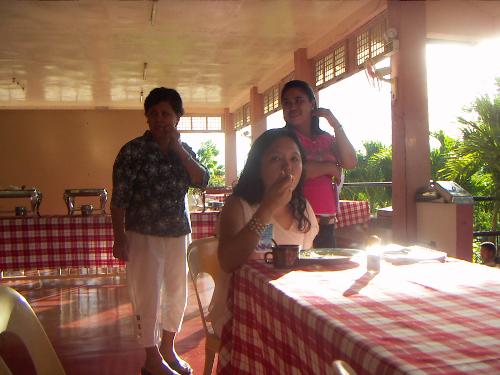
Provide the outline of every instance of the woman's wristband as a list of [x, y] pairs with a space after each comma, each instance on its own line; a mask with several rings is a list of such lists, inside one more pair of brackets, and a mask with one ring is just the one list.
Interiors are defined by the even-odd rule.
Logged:
[[265, 230], [266, 226], [266, 225], [253, 215], [252, 217], [248, 223], [247, 226], [249, 230], [255, 233], [260, 237], [261, 237]]

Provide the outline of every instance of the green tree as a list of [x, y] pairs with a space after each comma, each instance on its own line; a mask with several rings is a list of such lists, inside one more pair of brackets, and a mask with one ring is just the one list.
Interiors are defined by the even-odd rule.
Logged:
[[209, 186], [225, 186], [225, 173], [224, 166], [218, 164], [216, 159], [219, 154], [219, 149], [218, 151], [216, 144], [211, 140], [207, 140], [209, 141], [202, 142], [200, 148], [197, 153], [198, 158], [201, 163], [207, 168], [210, 174]]
[[468, 120], [462, 117], [457, 120], [461, 123], [462, 140], [452, 152], [443, 170], [446, 177], [455, 181], [473, 194], [486, 195], [495, 197], [491, 219], [491, 227], [494, 231], [498, 226], [500, 203], [500, 78], [496, 78], [498, 92], [492, 100], [487, 94], [477, 98], [467, 110], [477, 115], [476, 120]]
[[[391, 146], [387, 146], [377, 141], [367, 141], [363, 143], [365, 150], [364, 152], [357, 151], [358, 166], [354, 169], [345, 172], [345, 182], [386, 182], [392, 180], [392, 153]], [[376, 211], [377, 208], [384, 207], [390, 205], [392, 200], [390, 188], [380, 187], [368, 187], [362, 188], [354, 187], [352, 188], [344, 187], [342, 191], [342, 198], [346, 199], [363, 200], [369, 200], [372, 211]]]
[[443, 130], [438, 130], [440, 131], [430, 133], [430, 136], [436, 139], [440, 144], [439, 148], [434, 148], [430, 150], [431, 168], [431, 178], [436, 181], [442, 180], [446, 180], [447, 176], [445, 172], [445, 168], [450, 156], [460, 143], [460, 141], [449, 136], [445, 134]]

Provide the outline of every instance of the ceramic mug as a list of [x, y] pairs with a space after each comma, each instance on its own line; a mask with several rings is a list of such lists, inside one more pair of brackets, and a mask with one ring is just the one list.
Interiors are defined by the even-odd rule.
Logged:
[[282, 245], [277, 245], [272, 247], [272, 251], [264, 253], [264, 259], [266, 263], [273, 264], [275, 268], [290, 268], [294, 266], [298, 260], [300, 248], [299, 245], [287, 244]]

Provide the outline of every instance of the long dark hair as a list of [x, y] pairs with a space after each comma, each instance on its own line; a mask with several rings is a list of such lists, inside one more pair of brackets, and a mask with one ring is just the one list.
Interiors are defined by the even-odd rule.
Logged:
[[[313, 89], [311, 85], [305, 81], [299, 80], [291, 80], [284, 85], [281, 93], [281, 97], [282, 103], [284, 95], [289, 89], [296, 88], [304, 92], [311, 102], [312, 101], [314, 104], [314, 109], [318, 109], [316, 97]], [[322, 134], [323, 132], [319, 126], [319, 119], [317, 116], [313, 116], [311, 120], [311, 133], [315, 135]], [[294, 127], [287, 123], [286, 123], [286, 127]]]
[[[252, 205], [260, 203], [263, 197], [265, 189], [261, 176], [262, 157], [272, 144], [280, 138], [285, 137], [292, 139], [297, 146], [299, 150], [303, 166], [306, 161], [304, 152], [297, 137], [294, 132], [287, 128], [279, 128], [266, 131], [257, 138], [250, 149], [247, 160], [239, 179], [234, 189], [234, 195], [243, 199]], [[311, 224], [305, 213], [306, 209], [306, 200], [303, 194], [304, 172], [304, 168], [295, 190], [292, 193], [292, 197], [289, 205], [292, 210], [293, 216], [298, 222], [298, 229], [306, 233], [310, 228]]]

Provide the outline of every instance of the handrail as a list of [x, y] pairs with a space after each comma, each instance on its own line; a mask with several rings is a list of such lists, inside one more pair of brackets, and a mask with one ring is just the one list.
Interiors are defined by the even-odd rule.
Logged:
[[392, 182], [388, 181], [390, 182], [347, 182], [342, 185], [345, 187], [369, 187], [378, 186], [383, 187], [392, 186]]
[[483, 201], [496, 201], [496, 198], [492, 196], [473, 196], [473, 200], [478, 202]]
[[496, 230], [498, 231], [475, 231], [473, 232], [473, 236], [485, 236], [489, 237], [490, 236], [500, 236], [500, 231]]

